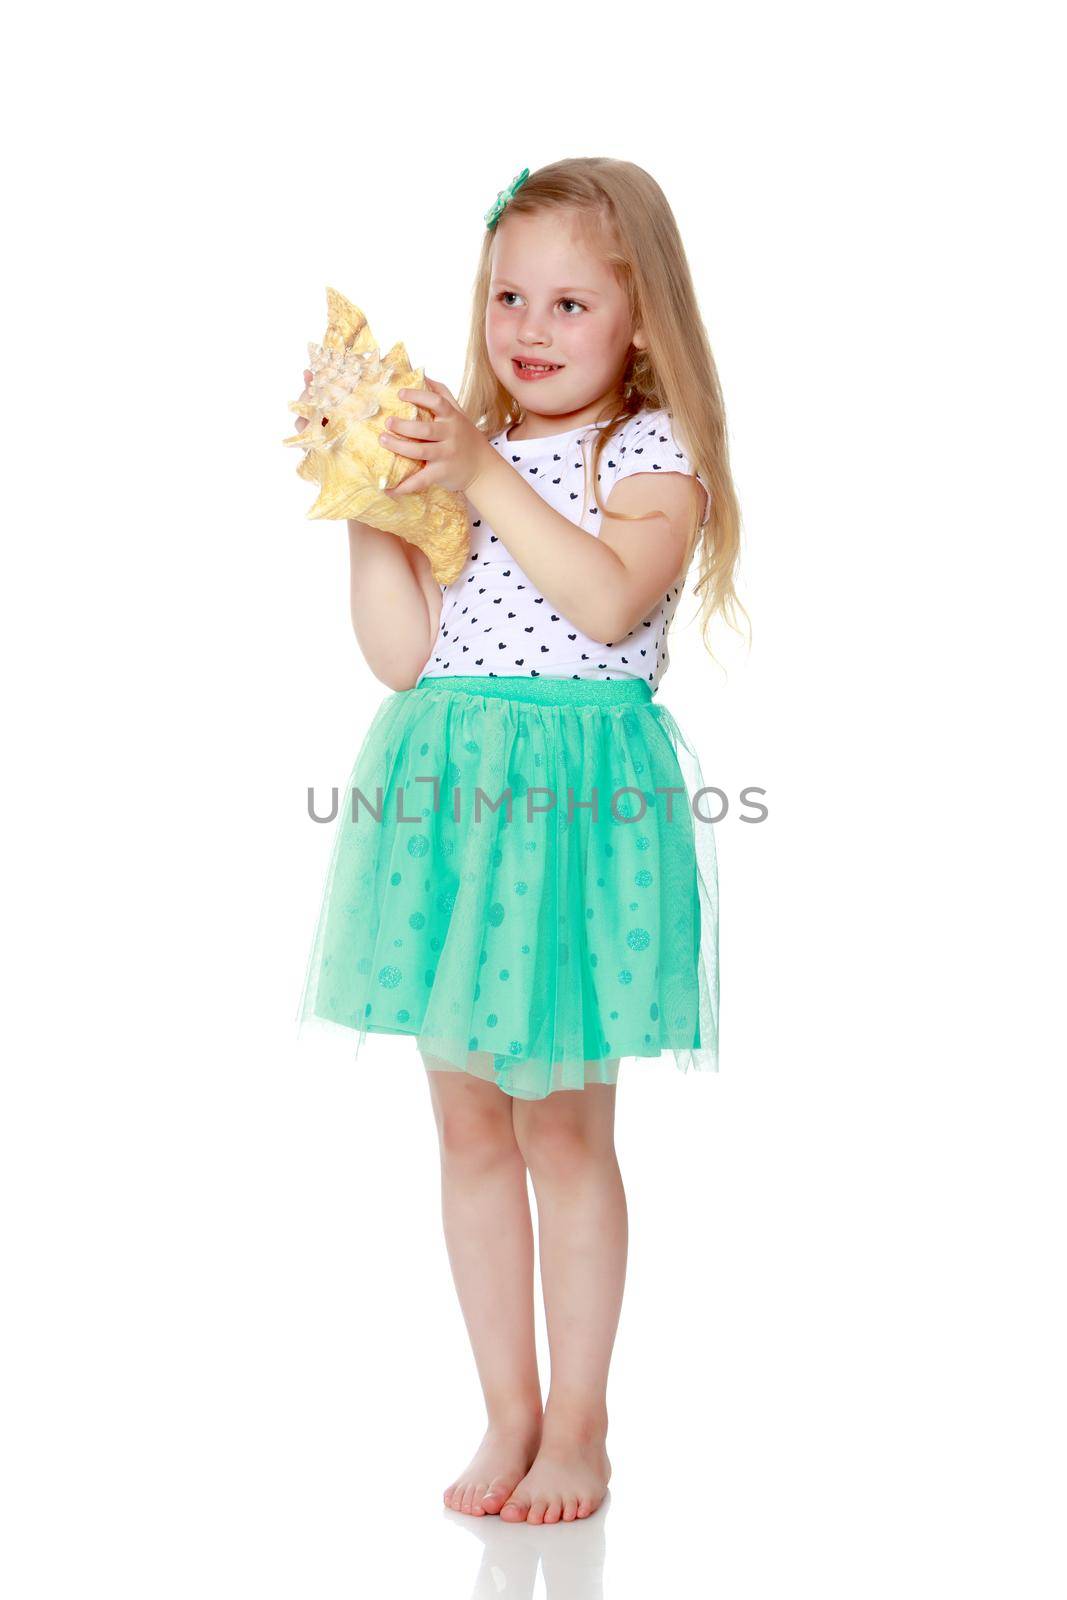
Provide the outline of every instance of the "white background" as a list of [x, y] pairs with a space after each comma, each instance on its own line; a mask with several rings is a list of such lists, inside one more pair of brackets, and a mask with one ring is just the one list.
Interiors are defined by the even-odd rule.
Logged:
[[[1059, 1596], [1064, 1594], [1062, 724], [1063, 433], [1062, 68], [1046, 6], [601, 7], [358, 7], [89, 7], [20, 15], [5, 52], [5, 318], [6, 999], [2, 1122], [2, 1585], [13, 1600], [40, 1596], [511, 1595], [598, 1596]], [[739, 591], [754, 620], [751, 655], [718, 636], [728, 678], [707, 659], [683, 598], [661, 696], [697, 745], [707, 783], [768, 789], [766, 824], [721, 823], [722, 1059], [718, 1076], [623, 1062], [617, 1138], [630, 1207], [630, 1269], [609, 1394], [612, 1494], [589, 1524], [519, 1528], [444, 1511], [440, 1496], [481, 1437], [482, 1403], [440, 1233], [436, 1139], [427, 1091], [409, 1040], [371, 1038], [358, 1060], [294, 1037], [293, 1022], [331, 838], [305, 815], [307, 785], [342, 784], [383, 689], [363, 664], [349, 624], [344, 525], [309, 522], [288, 413], [332, 283], [366, 309], [383, 348], [402, 337], [417, 365], [458, 390], [483, 212], [518, 170], [580, 153], [640, 162], [676, 210], [723, 383], [746, 536]]]

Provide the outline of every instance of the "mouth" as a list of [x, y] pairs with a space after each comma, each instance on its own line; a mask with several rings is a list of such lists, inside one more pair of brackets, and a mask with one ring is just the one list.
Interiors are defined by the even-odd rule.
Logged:
[[539, 361], [525, 361], [518, 358], [512, 358], [513, 368], [517, 375], [524, 379], [531, 379], [544, 378], [560, 370], [562, 364]]

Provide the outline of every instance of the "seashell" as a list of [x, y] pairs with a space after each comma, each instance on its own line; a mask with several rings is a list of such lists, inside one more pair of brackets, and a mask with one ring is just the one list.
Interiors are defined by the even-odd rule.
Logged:
[[308, 512], [309, 519], [354, 519], [396, 534], [425, 552], [437, 583], [450, 584], [467, 563], [470, 541], [469, 510], [464, 496], [436, 485], [393, 500], [385, 494], [421, 468], [420, 461], [380, 446], [379, 435], [391, 418], [432, 420], [433, 412], [408, 400], [398, 399], [398, 389], [424, 387], [424, 369], [413, 369], [402, 342], [395, 345], [382, 357], [363, 312], [334, 289], [326, 287], [328, 324], [321, 343], [308, 342], [310, 379], [307, 399], [289, 402], [288, 410], [308, 419], [308, 427], [281, 441], [304, 452], [296, 474], [319, 485], [320, 494]]

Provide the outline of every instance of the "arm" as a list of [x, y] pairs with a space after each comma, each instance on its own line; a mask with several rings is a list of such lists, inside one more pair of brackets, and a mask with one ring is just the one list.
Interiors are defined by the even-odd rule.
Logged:
[[[606, 644], [622, 639], [679, 577], [684, 577], [688, 542], [700, 491], [695, 479], [679, 473], [636, 473], [621, 480], [611, 491], [599, 537], [594, 537], [555, 510], [494, 451], [465, 493], [550, 604], [591, 638]], [[643, 522], [627, 523], [610, 514], [657, 512]]]
[[349, 518], [348, 525], [350, 560], [350, 611], [357, 642], [374, 676], [394, 690], [412, 688], [429, 656], [437, 630], [442, 598], [424, 553], [398, 536]]

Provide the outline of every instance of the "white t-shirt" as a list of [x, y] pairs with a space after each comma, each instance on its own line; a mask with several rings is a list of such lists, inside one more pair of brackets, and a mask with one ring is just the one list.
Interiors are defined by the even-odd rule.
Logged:
[[[470, 548], [467, 564], [452, 583], [442, 587], [442, 608], [437, 636], [420, 678], [467, 675], [596, 678], [636, 677], [648, 682], [653, 696], [669, 662], [667, 634], [685, 579], [666, 593], [623, 639], [608, 644], [595, 642], [550, 605], [489, 526], [471, 507]], [[603, 422], [538, 440], [508, 440], [505, 430], [490, 438], [490, 444], [558, 511], [596, 538], [600, 514], [590, 494], [583, 508], [583, 448], [590, 465], [594, 435]], [[618, 479], [639, 472], [675, 472], [692, 475], [691, 462], [674, 435], [668, 410], [646, 408], [626, 423], [600, 460], [599, 489], [604, 504]], [[699, 474], [695, 474], [705, 490], [705, 518], [710, 512], [710, 496]]]

